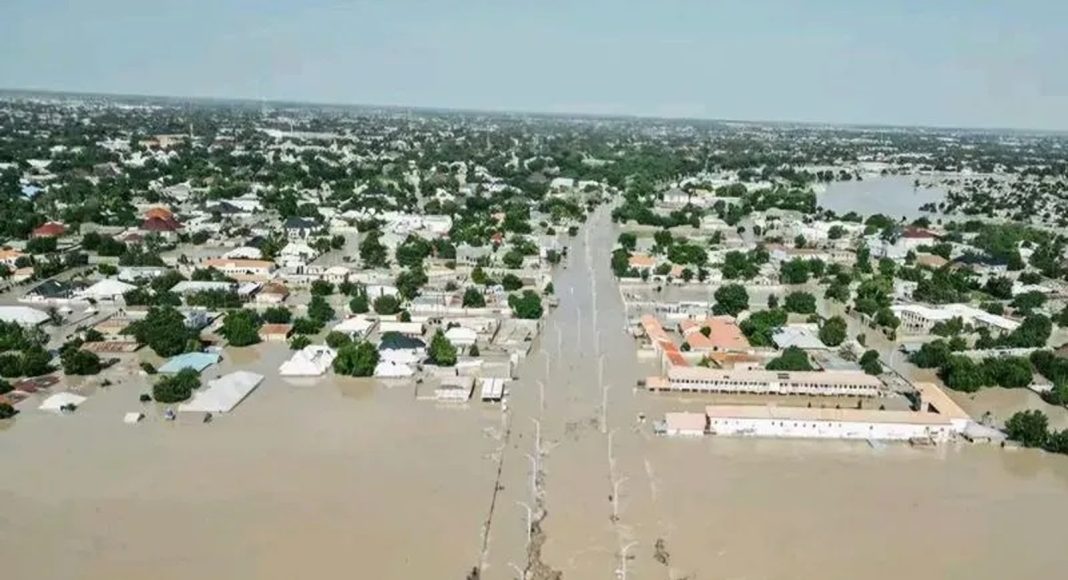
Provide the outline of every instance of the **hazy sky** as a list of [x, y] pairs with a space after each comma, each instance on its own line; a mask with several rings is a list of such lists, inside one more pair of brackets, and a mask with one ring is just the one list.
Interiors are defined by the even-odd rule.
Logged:
[[383, 1], [266, 0], [3, 0], [0, 10], [0, 83], [1, 87], [170, 95], [232, 97], [507, 110], [778, 120], [1068, 129], [1068, 0], [519, 0]]

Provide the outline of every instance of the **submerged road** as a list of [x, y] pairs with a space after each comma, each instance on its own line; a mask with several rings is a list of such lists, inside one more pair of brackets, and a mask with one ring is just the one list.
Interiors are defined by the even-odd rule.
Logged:
[[[636, 421], [635, 383], [656, 367], [637, 360], [633, 339], [625, 333], [626, 319], [624, 307], [609, 267], [610, 254], [617, 235], [608, 207], [599, 208], [570, 244], [567, 264], [558, 268], [553, 281], [560, 305], [549, 313], [536, 344], [519, 368], [519, 380], [512, 385], [508, 413], [509, 435], [502, 461], [500, 484], [484, 561], [483, 578], [517, 578], [521, 569], [528, 578], [554, 578], [557, 572], [568, 578], [619, 578], [625, 564], [631, 578], [642, 565], [638, 552], [650, 553], [659, 535], [655, 529], [646, 532], [626, 515], [637, 502], [652, 502], [651, 465], [635, 449], [644, 440]], [[527, 543], [528, 514], [534, 528]]]

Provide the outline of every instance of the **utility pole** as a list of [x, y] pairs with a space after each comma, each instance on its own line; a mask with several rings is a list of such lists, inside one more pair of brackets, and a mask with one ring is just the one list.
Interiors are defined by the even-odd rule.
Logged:
[[613, 483], [613, 515], [614, 519], [618, 520], [619, 491], [620, 486], [628, 480], [628, 477], [623, 477]]
[[626, 580], [627, 576], [627, 552], [639, 542], [631, 542], [623, 547], [621, 551], [621, 580]]
[[525, 502], [517, 501], [517, 504], [525, 509], [527, 514], [526, 524], [527, 538], [527, 549], [529, 550], [531, 540], [533, 517], [533, 509], [527, 504]]

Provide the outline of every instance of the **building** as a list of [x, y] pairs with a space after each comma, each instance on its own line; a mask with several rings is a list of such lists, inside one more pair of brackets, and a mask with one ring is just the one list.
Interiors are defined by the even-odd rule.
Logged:
[[35, 327], [48, 321], [50, 318], [46, 312], [26, 306], [0, 306], [0, 321], [10, 324], [14, 323], [27, 328], [31, 327]]
[[158, 370], [159, 373], [168, 374], [176, 374], [186, 369], [191, 369], [199, 373], [210, 366], [218, 363], [221, 357], [218, 353], [198, 352], [188, 352], [171, 358], [163, 365]]
[[416, 373], [410, 365], [387, 360], [383, 360], [378, 363], [374, 371], [375, 378], [407, 378], [412, 376]]
[[655, 258], [651, 256], [634, 254], [628, 260], [628, 267], [641, 273], [642, 271], [649, 272], [656, 266], [657, 262]]
[[963, 433], [973, 424], [968, 415], [937, 386], [929, 383], [916, 384], [920, 405], [917, 411], [896, 411], [769, 406], [713, 405], [706, 408], [709, 432], [714, 435], [739, 436], [888, 440], [910, 440], [917, 439], [943, 442]]
[[256, 295], [254, 299], [257, 304], [262, 304], [275, 305], [284, 302], [289, 295], [288, 289], [282, 284], [276, 282], [272, 282], [264, 285]]
[[501, 401], [504, 395], [504, 386], [506, 379], [498, 377], [486, 377], [481, 379], [481, 392], [480, 397], [483, 402], [494, 402]]
[[0, 263], [6, 266], [11, 270], [16, 270], [18, 259], [27, 255], [20, 251], [12, 249], [0, 249]]
[[405, 322], [386, 320], [381, 320], [379, 324], [379, 331], [384, 335], [389, 333], [393, 333], [411, 337], [421, 337], [425, 331], [423, 324], [420, 322]]
[[19, 301], [36, 302], [64, 302], [73, 299], [80, 287], [68, 282], [64, 282], [54, 279], [49, 279], [39, 284], [27, 292]]
[[891, 310], [901, 320], [903, 333], [925, 334], [929, 333], [932, 327], [939, 322], [946, 322], [954, 318], [959, 318], [965, 323], [977, 328], [984, 328], [997, 332], [1010, 332], [1016, 329], [1021, 323], [1006, 317], [989, 313], [985, 311], [967, 304], [949, 304], [935, 307], [918, 304], [901, 304], [891, 306]]
[[363, 338], [367, 337], [376, 324], [376, 321], [368, 318], [362, 315], [358, 315], [344, 320], [333, 327], [331, 331], [340, 332], [354, 338]]
[[50, 221], [34, 229], [31, 233], [31, 238], [56, 238], [64, 236], [67, 232], [67, 228], [63, 223], [52, 221]]
[[327, 346], [321, 345], [310, 345], [292, 354], [291, 358], [282, 364], [279, 369], [279, 374], [283, 376], [320, 376], [326, 373], [331, 367], [333, 362], [337, 355], [337, 351]]
[[703, 320], [683, 320], [678, 324], [679, 332], [684, 336], [684, 342], [689, 345], [691, 351], [708, 353], [721, 352], [752, 352], [751, 346], [733, 318], [726, 316], [708, 317]]
[[848, 396], [876, 397], [883, 393], [885, 387], [879, 379], [860, 371], [848, 370], [789, 372], [736, 369], [716, 369], [703, 367], [671, 366], [667, 369], [666, 377], [650, 377], [646, 383], [649, 390], [706, 393], [743, 393], [773, 395], [793, 395]]
[[172, 293], [181, 296], [211, 291], [236, 292], [237, 288], [236, 284], [230, 282], [216, 281], [205, 281], [185, 280], [178, 283], [169, 290]]
[[663, 427], [665, 435], [676, 436], [701, 436], [705, 435], [707, 427], [707, 417], [705, 413], [682, 412], [670, 412], [665, 414], [665, 418]]
[[259, 337], [266, 342], [286, 342], [292, 333], [292, 324], [270, 323], [262, 326], [259, 331]]
[[445, 338], [455, 347], [459, 349], [466, 349], [477, 342], [477, 333], [472, 329], [461, 327], [454, 327], [448, 329], [444, 334]]
[[261, 375], [247, 371], [236, 371], [208, 382], [206, 386], [196, 390], [192, 399], [178, 406], [179, 412], [220, 413], [229, 412], [248, 396], [265, 378]]
[[426, 358], [426, 344], [420, 339], [393, 332], [382, 332], [378, 349], [381, 361], [405, 365], [416, 364]]
[[819, 338], [816, 325], [794, 325], [780, 328], [774, 332], [772, 339], [778, 349], [783, 349], [794, 347], [804, 350], [825, 350], [827, 348]]
[[147, 234], [155, 234], [160, 236], [165, 239], [172, 240], [176, 238], [183, 226], [172, 217], [150, 217], [144, 220], [140, 225], [138, 229]]
[[213, 268], [232, 278], [243, 281], [255, 280], [260, 281], [269, 280], [275, 268], [274, 262], [263, 260], [215, 258], [204, 261], [204, 267]]
[[438, 401], [449, 402], [465, 402], [469, 400], [473, 391], [474, 381], [474, 377], [468, 376], [443, 377], [440, 384], [435, 390], [435, 397]]
[[322, 226], [315, 221], [309, 219], [298, 217], [290, 217], [284, 222], [283, 226], [289, 239], [304, 239], [321, 230]]
[[107, 302], [114, 302], [122, 299], [124, 294], [137, 288], [135, 286], [116, 279], [104, 279], [81, 291], [79, 295], [83, 298]]

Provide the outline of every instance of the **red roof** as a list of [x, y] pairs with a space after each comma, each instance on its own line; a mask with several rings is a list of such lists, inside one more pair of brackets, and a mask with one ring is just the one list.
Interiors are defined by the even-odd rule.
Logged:
[[931, 231], [926, 229], [914, 227], [906, 227], [901, 235], [905, 238], [920, 239], [934, 239], [938, 238], [938, 235]]
[[64, 235], [67, 230], [66, 226], [58, 222], [48, 222], [33, 230], [32, 237], [58, 237]]
[[157, 218], [174, 220], [174, 214], [168, 208], [162, 207], [154, 207], [147, 210], [143, 216], [147, 219]]
[[140, 227], [141, 230], [156, 232], [172, 232], [176, 231], [182, 227], [175, 219], [171, 218], [151, 217], [143, 222]]

